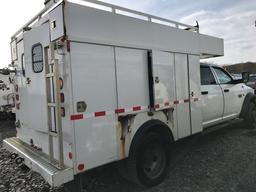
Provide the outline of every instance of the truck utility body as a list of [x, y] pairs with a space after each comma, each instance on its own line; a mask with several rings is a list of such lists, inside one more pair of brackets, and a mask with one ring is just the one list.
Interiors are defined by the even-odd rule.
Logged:
[[[102, 2], [87, 0], [85, 4], [79, 4], [68, 1], [49, 2], [44, 10], [35, 17], [13, 36], [11, 45], [13, 63], [17, 70], [15, 80], [15, 87], [17, 115], [17, 137], [4, 140], [6, 147], [13, 152], [13, 158], [24, 163], [32, 169], [38, 172], [53, 186], [58, 186], [74, 179], [75, 175], [108, 163], [132, 157], [136, 159], [139, 153], [146, 156], [152, 155], [146, 148], [150, 146], [157, 156], [153, 155], [152, 162], [141, 157], [144, 167], [139, 167], [137, 178], [145, 185], [157, 184], [165, 173], [158, 173], [156, 167], [158, 160], [163, 166], [167, 165], [165, 150], [158, 150], [165, 144], [201, 132], [203, 128], [214, 124], [213, 118], [206, 110], [208, 103], [214, 108], [222, 101], [217, 99], [213, 103], [201, 97], [200, 72], [200, 59], [220, 56], [224, 56], [223, 40], [218, 38], [205, 35], [199, 33], [199, 28], [153, 16]], [[242, 105], [234, 111], [224, 111], [233, 118], [238, 118]], [[209, 95], [215, 91], [217, 95], [217, 89], [212, 88]], [[240, 99], [241, 104], [245, 98], [244, 94]], [[208, 121], [203, 123], [203, 117]]]

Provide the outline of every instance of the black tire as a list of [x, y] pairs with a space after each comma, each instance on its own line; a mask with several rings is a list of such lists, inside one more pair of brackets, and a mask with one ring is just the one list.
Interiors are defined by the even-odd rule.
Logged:
[[256, 127], [256, 104], [254, 102], [250, 102], [248, 106], [248, 114], [244, 117], [244, 121], [247, 129], [255, 129]]
[[163, 139], [160, 134], [154, 132], [150, 132], [143, 137], [135, 144], [136, 148], [130, 154], [129, 158], [125, 161], [121, 162], [122, 164], [122, 175], [123, 175], [130, 180], [140, 185], [147, 187], [151, 187], [157, 185], [163, 181], [166, 176], [168, 170], [169, 164], [169, 147], [165, 144]]

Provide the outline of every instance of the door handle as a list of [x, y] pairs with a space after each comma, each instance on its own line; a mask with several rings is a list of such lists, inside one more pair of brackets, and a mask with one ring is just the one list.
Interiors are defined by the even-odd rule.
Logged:
[[229, 89], [224, 89], [224, 93], [225, 91], [226, 93], [230, 91]]
[[203, 95], [207, 95], [208, 93], [208, 91], [204, 91], [200, 93]]

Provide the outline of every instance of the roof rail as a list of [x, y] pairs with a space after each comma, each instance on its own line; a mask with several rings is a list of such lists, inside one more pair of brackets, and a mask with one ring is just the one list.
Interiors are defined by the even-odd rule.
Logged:
[[28, 22], [14, 34], [11, 38], [12, 42], [13, 41], [21, 34], [22, 34], [23, 31], [26, 31], [27, 28], [28, 30], [31, 26], [32, 25], [38, 20], [46, 14], [52, 10], [64, 1], [66, 0], [54, 0], [50, 2], [46, 4], [46, 5], [43, 10], [42, 10]]
[[[187, 30], [199, 33], [199, 25], [193, 26], [182, 23], [167, 19], [152, 15], [137, 11], [126, 8], [119, 6], [111, 4], [96, 0], [81, 0], [79, 1], [90, 3], [97, 5], [103, 6], [107, 8], [110, 8], [112, 13], [124, 15], [122, 12], [129, 14], [135, 15], [146, 18], [146, 20], [150, 22], [155, 23], [166, 25], [180, 29]], [[12, 36], [12, 40], [16, 39], [16, 37], [20, 35], [24, 30], [25, 29], [29, 27], [38, 20], [44, 15], [49, 12], [57, 6], [64, 1], [69, 1], [74, 2], [71, 0], [54, 0], [50, 1], [44, 1], [47, 2], [45, 8], [38, 14], [34, 17], [19, 30]]]
[[[120, 14], [122, 14], [120, 11], [143, 17], [144, 17], [150, 22], [173, 26], [180, 29], [189, 30], [195, 32], [199, 32], [199, 27], [198, 22], [196, 26], [193, 26], [182, 23], [167, 19], [152, 15], [137, 11], [119, 6], [104, 2], [96, 0], [78, 0], [84, 2], [88, 2], [96, 5], [100, 5], [111, 9], [113, 13]], [[74, 2], [71, 0], [66, 0], [69, 1]]]

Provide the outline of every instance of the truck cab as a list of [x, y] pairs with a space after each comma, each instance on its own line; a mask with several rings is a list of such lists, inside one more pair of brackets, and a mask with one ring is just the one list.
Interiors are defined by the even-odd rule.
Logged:
[[203, 129], [232, 119], [238, 118], [241, 114], [245, 99], [245, 98], [249, 93], [253, 94], [254, 93], [253, 89], [245, 85], [242, 80], [234, 80], [229, 73], [219, 66], [215, 65], [200, 63], [201, 83], [201, 91], [202, 107]]

